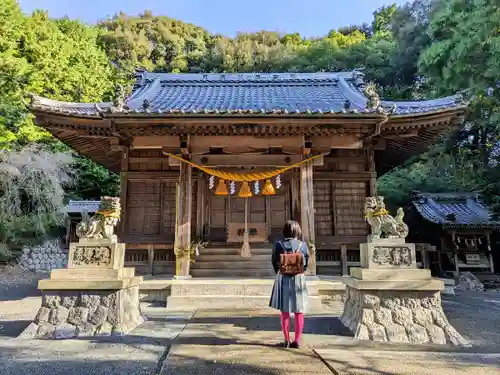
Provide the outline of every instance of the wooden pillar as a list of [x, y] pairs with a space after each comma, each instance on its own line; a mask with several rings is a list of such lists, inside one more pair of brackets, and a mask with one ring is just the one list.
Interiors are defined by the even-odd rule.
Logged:
[[429, 244], [423, 244], [422, 247], [422, 253], [421, 251], [422, 259], [422, 263], [423, 269], [429, 269], [429, 251], [428, 253], [429, 248]]
[[[314, 208], [313, 172], [313, 161], [309, 161], [301, 165], [300, 172], [300, 196], [301, 218], [301, 225], [303, 233], [303, 240], [310, 244], [315, 245]], [[310, 253], [309, 265], [307, 273], [309, 275], [316, 275], [316, 251]]]
[[202, 175], [197, 181], [197, 199], [196, 216], [197, 214], [196, 220], [197, 226], [196, 231], [196, 235], [200, 240], [203, 236], [203, 229], [205, 224], [206, 194], [206, 182]]
[[[178, 196], [176, 200], [177, 204], [177, 226], [175, 243], [179, 250], [184, 251], [190, 247], [191, 243], [191, 229], [192, 195], [192, 169], [187, 163], [180, 163], [180, 172], [178, 188]], [[184, 278], [190, 277], [190, 256], [180, 256], [177, 260], [177, 277]]]
[[491, 247], [491, 243], [490, 232], [486, 232], [486, 238], [488, 253], [490, 269], [490, 272], [493, 273], [495, 272], [494, 268], [494, 264]]
[[458, 279], [459, 275], [458, 254], [458, 250], [455, 248], [456, 240], [456, 233], [457, 232], [453, 231], [451, 233], [453, 248], [453, 253], [455, 265], [456, 276]]
[[154, 257], [154, 246], [153, 244], [149, 244], [148, 247], [148, 267], [147, 274], [149, 275], [153, 275]]
[[[370, 146], [366, 151], [367, 163], [367, 170], [370, 172], [376, 172], [375, 156], [374, 152], [373, 147]], [[368, 192], [370, 196], [376, 196], [377, 194], [376, 177], [371, 177], [369, 183], [369, 192]]]
[[291, 175], [290, 182], [291, 207], [291, 219], [297, 221], [301, 221], [300, 207], [300, 203], [299, 182], [297, 177], [295, 173]]
[[342, 246], [341, 244], [341, 262], [342, 272], [342, 276], [348, 276], [349, 274], [348, 266], [347, 249], [347, 245], [343, 244]]
[[129, 147], [123, 149], [121, 159], [120, 187], [120, 200], [121, 210], [120, 217], [119, 232], [118, 236], [121, 242], [123, 242], [123, 239], [126, 234], [127, 220], [126, 212], [127, 210], [127, 198], [128, 176], [128, 169]]

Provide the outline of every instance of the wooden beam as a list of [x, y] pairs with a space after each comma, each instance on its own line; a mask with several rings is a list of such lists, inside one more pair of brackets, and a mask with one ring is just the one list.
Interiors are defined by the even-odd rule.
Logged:
[[[192, 155], [191, 160], [196, 164], [210, 167], [214, 166], [219, 167], [239, 167], [244, 166], [267, 167], [265, 166], [274, 167], [284, 167], [300, 161], [302, 159], [300, 155], [270, 155], [266, 154], [262, 155]], [[181, 161], [173, 157], [169, 157], [169, 166], [180, 166]]]
[[271, 147], [281, 147], [286, 151], [299, 152], [302, 146], [302, 136], [276, 137], [267, 137], [245, 136], [236, 135], [234, 136], [191, 136], [190, 143], [191, 152], [195, 154], [203, 153], [207, 153], [210, 147], [222, 147], [226, 153], [241, 153], [250, 152], [262, 149], [267, 149]]
[[376, 172], [314, 172], [314, 180], [336, 180], [336, 181], [340, 180], [363, 181], [369, 181], [373, 178], [376, 178]]
[[309, 138], [312, 143], [312, 147], [314, 151], [323, 152], [328, 152], [331, 148], [338, 149], [358, 149], [363, 147], [363, 142], [361, 138], [355, 135], [341, 135], [337, 136], [314, 136]]
[[153, 149], [157, 149], [166, 148], [175, 149], [179, 148], [180, 141], [178, 136], [137, 136], [132, 138], [132, 142], [131, 149], [146, 149], [150, 148]]

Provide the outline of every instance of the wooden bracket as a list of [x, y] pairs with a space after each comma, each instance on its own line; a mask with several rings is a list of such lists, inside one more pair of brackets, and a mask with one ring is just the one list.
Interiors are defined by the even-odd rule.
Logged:
[[190, 152], [189, 149], [189, 136], [181, 136], [180, 139], [180, 146], [181, 154], [184, 156], [188, 156]]
[[303, 153], [306, 157], [307, 156], [311, 154], [312, 145], [312, 142], [308, 140], [306, 140], [304, 142], [303, 149]]

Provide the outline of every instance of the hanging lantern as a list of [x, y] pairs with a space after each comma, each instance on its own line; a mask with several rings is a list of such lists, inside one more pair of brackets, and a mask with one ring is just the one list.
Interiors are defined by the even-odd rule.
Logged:
[[215, 194], [215, 195], [220, 196], [225, 196], [229, 194], [228, 191], [227, 187], [225, 183], [225, 180], [221, 179], [218, 182], [217, 188]]
[[246, 182], [243, 182], [239, 192], [238, 195], [239, 197], [244, 198], [249, 198], [253, 196], [252, 192], [251, 192], [249, 184], [245, 181]]
[[276, 192], [272, 183], [270, 179], [267, 179], [264, 186], [262, 190], [262, 195], [270, 196], [271, 195], [275, 195], [276, 193]]

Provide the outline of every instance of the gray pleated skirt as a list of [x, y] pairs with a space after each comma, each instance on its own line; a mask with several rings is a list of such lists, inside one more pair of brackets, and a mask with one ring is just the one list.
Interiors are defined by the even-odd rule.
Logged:
[[301, 274], [293, 276], [286, 275], [282, 275], [278, 272], [275, 280], [269, 305], [271, 307], [280, 310], [281, 312], [298, 313], [305, 313], [308, 309], [308, 293], [305, 274]]

